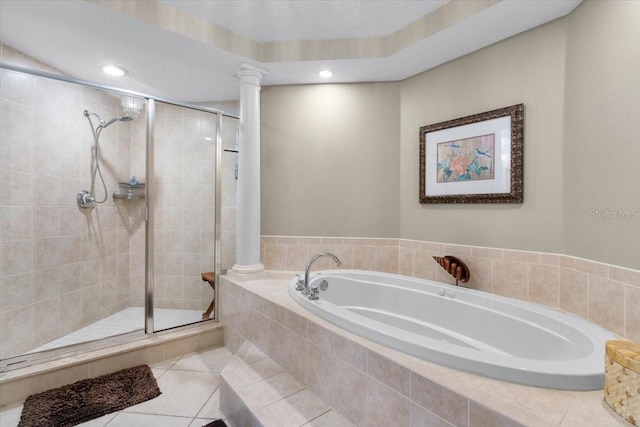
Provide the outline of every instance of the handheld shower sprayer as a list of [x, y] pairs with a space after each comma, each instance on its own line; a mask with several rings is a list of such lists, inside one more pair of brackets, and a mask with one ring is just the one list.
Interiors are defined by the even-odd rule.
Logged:
[[[108, 197], [107, 187], [100, 168], [100, 153], [99, 138], [102, 131], [113, 123], [121, 121], [124, 122], [132, 121], [134, 117], [130, 115], [126, 115], [114, 118], [106, 122], [97, 114], [84, 109], [83, 114], [88, 120], [92, 130], [94, 141], [94, 156], [95, 164], [92, 176], [91, 191], [83, 190], [77, 194], [77, 203], [80, 208], [94, 208], [96, 203], [100, 204], [105, 202]], [[104, 190], [104, 198], [101, 200], [97, 200], [93, 193], [96, 179], [96, 176], [99, 176]], [[95, 116], [98, 120], [98, 125], [94, 126], [91, 116]]]
[[[84, 110], [82, 114], [91, 121], [91, 116], [95, 116], [98, 120], [98, 125], [96, 130], [103, 129], [118, 121], [128, 122], [133, 120], [133, 117], [131, 115], [127, 115], [116, 117], [112, 119], [107, 122], [103, 119], [96, 113], [90, 112], [88, 110]], [[93, 122], [92, 125], [93, 128]]]
[[126, 116], [116, 117], [105, 123], [102, 120], [99, 126], [101, 128], [105, 128], [114, 123], [120, 121], [125, 122], [132, 121], [134, 117], [125, 115]]

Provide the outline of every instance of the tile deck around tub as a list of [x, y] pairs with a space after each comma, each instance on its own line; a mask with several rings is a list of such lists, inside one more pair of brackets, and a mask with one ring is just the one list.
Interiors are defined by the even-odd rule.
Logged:
[[233, 426], [261, 425], [265, 427], [316, 427], [329, 426], [352, 427], [354, 426], [334, 409], [323, 401], [319, 396], [307, 388], [281, 367], [249, 342], [245, 341], [236, 354], [221, 373], [221, 385], [220, 408]]
[[[240, 280], [233, 276], [221, 276], [220, 291], [222, 310], [219, 317], [225, 325], [225, 342], [229, 342], [230, 348], [239, 348], [244, 338], [248, 339], [336, 409], [352, 423], [360, 427], [387, 425], [406, 425], [417, 427], [436, 425], [470, 427], [509, 426], [573, 427], [591, 425], [614, 427], [625, 425], [624, 421], [603, 403], [603, 390], [585, 391], [566, 391], [524, 386], [488, 378], [418, 359], [362, 338], [321, 319], [299, 306], [288, 294], [288, 284], [295, 272], [271, 272], [267, 276], [252, 280]], [[298, 360], [305, 360], [301, 370]]]

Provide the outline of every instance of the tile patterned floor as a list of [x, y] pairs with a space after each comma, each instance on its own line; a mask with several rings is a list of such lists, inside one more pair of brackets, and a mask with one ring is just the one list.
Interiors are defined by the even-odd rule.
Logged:
[[[143, 307], [130, 307], [64, 336], [29, 351], [29, 353], [102, 339], [112, 336], [144, 329], [145, 316]], [[158, 331], [201, 321], [202, 311], [196, 310], [168, 309], [154, 309], [154, 329]]]
[[[112, 414], [107, 415], [79, 425], [85, 427], [202, 427], [215, 419], [224, 418], [219, 411], [220, 372], [231, 359], [233, 355], [222, 347], [195, 353], [188, 354], [179, 358], [168, 360], [151, 366], [159, 387], [162, 393], [159, 397]], [[18, 425], [23, 405], [20, 403], [0, 408], [0, 427], [14, 427]]]

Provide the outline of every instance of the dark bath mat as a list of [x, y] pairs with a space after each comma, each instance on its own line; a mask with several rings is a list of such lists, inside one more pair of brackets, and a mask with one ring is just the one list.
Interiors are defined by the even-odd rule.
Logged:
[[82, 380], [72, 384], [29, 396], [25, 402], [18, 427], [70, 427], [157, 397], [161, 394], [151, 370], [148, 365], [141, 365], [91, 379]]
[[209, 423], [202, 427], [227, 427], [225, 423], [220, 419], [218, 420], [214, 420], [213, 422]]

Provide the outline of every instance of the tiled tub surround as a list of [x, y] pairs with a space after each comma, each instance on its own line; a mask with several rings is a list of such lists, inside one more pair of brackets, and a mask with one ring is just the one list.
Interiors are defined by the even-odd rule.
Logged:
[[245, 281], [222, 275], [220, 285], [220, 317], [224, 324], [225, 346], [235, 354], [246, 338], [330, 406], [355, 425], [365, 427], [393, 425], [411, 427], [436, 426], [580, 426], [619, 426], [625, 424], [603, 404], [603, 391], [580, 392], [562, 391], [529, 387], [486, 378], [426, 362], [368, 341], [332, 325], [305, 311], [290, 298], [287, 291], [288, 281], [294, 273], [270, 272], [258, 279]]
[[[565, 255], [469, 246], [399, 239], [355, 238], [326, 238], [263, 236], [261, 242], [262, 260], [267, 270], [303, 271], [311, 256], [320, 252], [332, 252], [342, 260], [343, 268], [369, 270], [394, 273], [453, 284], [453, 278], [433, 260], [433, 256], [454, 255], [460, 257], [471, 270], [471, 279], [465, 286], [483, 291], [542, 304], [575, 314], [632, 341], [640, 342], [640, 271], [596, 262]], [[334, 268], [329, 259], [325, 258], [314, 263], [314, 270]]]

